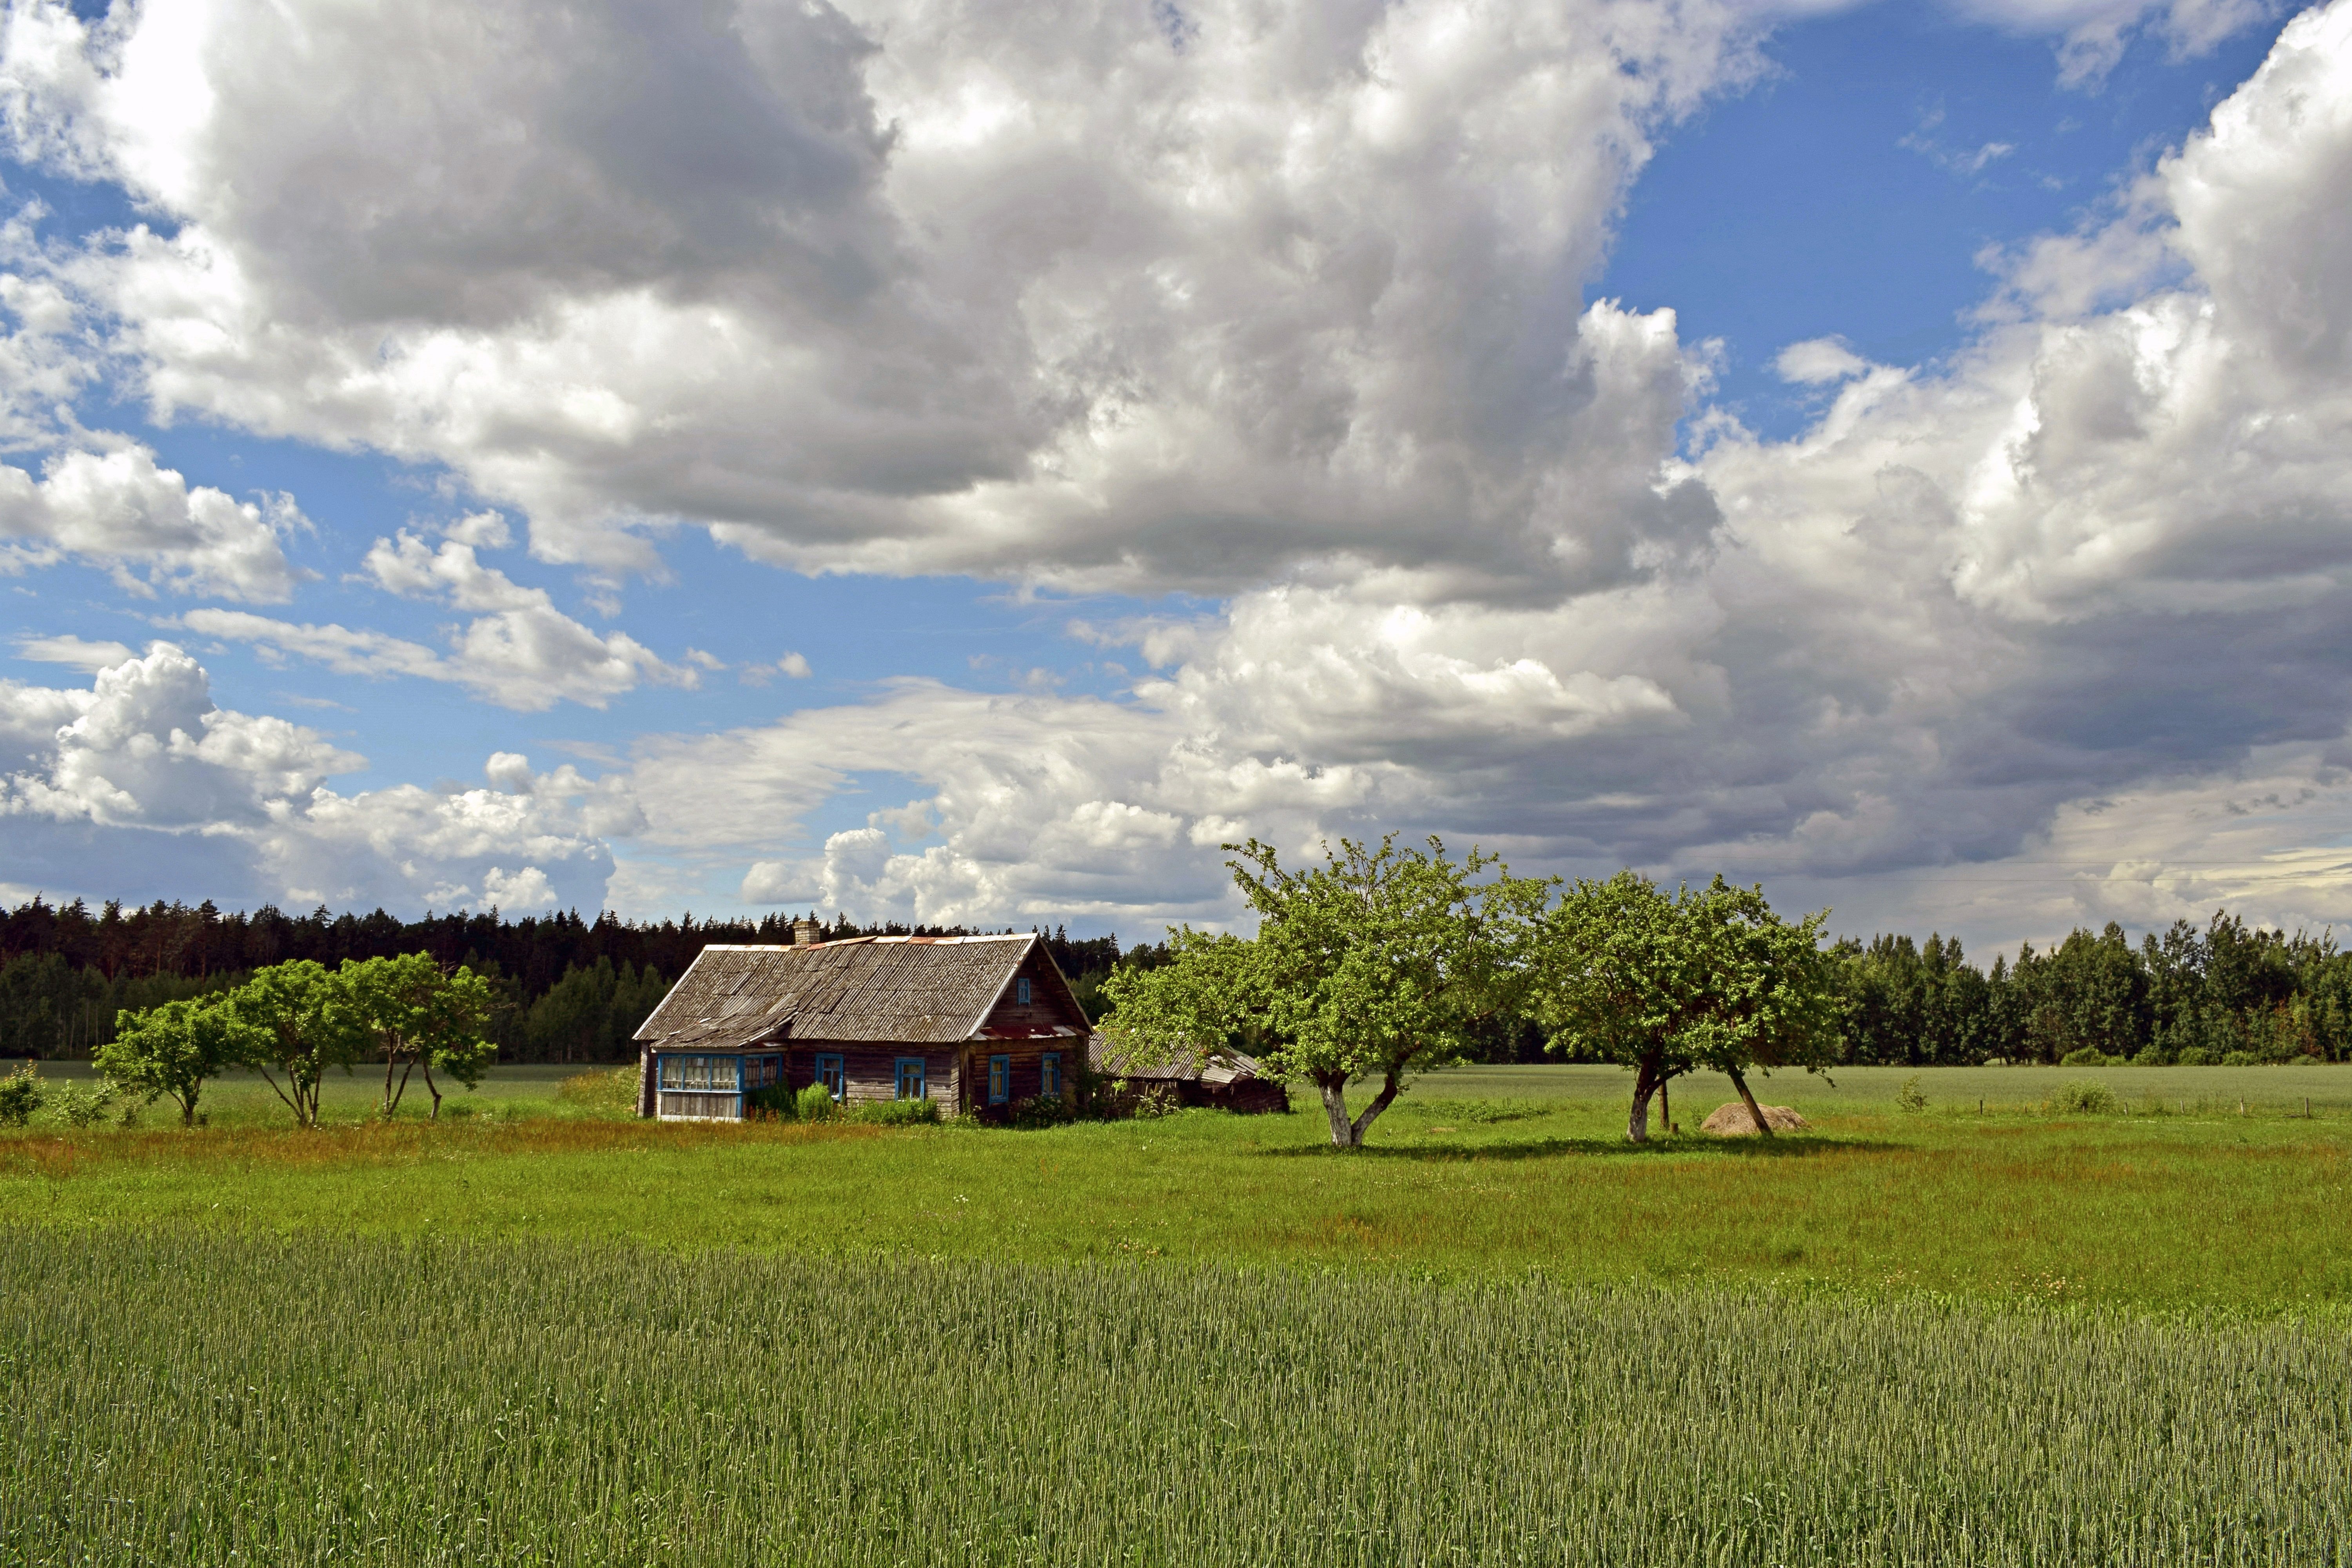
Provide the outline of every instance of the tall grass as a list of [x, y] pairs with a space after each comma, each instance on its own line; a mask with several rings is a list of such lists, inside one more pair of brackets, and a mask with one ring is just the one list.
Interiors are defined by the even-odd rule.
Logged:
[[11, 1563], [2338, 1563], [2352, 1539], [2352, 1341], [2283, 1321], [2231, 1326], [1756, 1294], [1441, 1286], [1376, 1276], [667, 1254], [589, 1247], [0, 1229], [0, 1562]]

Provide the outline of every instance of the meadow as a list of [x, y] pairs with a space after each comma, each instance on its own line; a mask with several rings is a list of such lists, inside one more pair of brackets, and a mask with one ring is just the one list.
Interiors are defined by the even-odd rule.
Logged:
[[0, 1211], [45, 1222], [410, 1237], [552, 1237], [668, 1247], [953, 1257], [1056, 1263], [1121, 1258], [1407, 1270], [1435, 1278], [1737, 1284], [2088, 1302], [2145, 1310], [2337, 1312], [2352, 1304], [2352, 1252], [2340, 1222], [2352, 1191], [2352, 1068], [2184, 1068], [2106, 1071], [2120, 1108], [2105, 1114], [2064, 1114], [2048, 1102], [2075, 1074], [2041, 1069], [1942, 1069], [1921, 1074], [1926, 1110], [1902, 1111], [1893, 1070], [1771, 1079], [1767, 1098], [1798, 1105], [1815, 1131], [1773, 1141], [1710, 1139], [1688, 1131], [1719, 1098], [1686, 1088], [1675, 1113], [1686, 1131], [1637, 1149], [1624, 1142], [1622, 1071], [1556, 1067], [1476, 1068], [1427, 1076], [1375, 1127], [1371, 1146], [1353, 1156], [1327, 1149], [1319, 1114], [1242, 1118], [1210, 1111], [1035, 1131], [650, 1124], [562, 1100], [549, 1071], [495, 1076], [481, 1096], [454, 1099], [442, 1124], [371, 1122], [355, 1101], [316, 1134], [292, 1130], [285, 1114], [219, 1115], [211, 1127], [0, 1132]]
[[[1799, 1107], [1814, 1130], [1766, 1142], [1689, 1131], [1728, 1091], [1678, 1085], [1673, 1133], [1641, 1150], [1624, 1143], [1622, 1071], [1549, 1067], [1468, 1068], [1423, 1078], [1353, 1155], [1323, 1147], [1320, 1115], [1240, 1118], [1207, 1111], [1040, 1130], [641, 1124], [562, 1089], [560, 1069], [503, 1070], [432, 1123], [369, 1121], [364, 1096], [331, 1096], [331, 1126], [306, 1134], [226, 1084], [209, 1125], [0, 1132], [0, 1562], [636, 1563], [2344, 1563], [2352, 1552], [2352, 1068], [1928, 1069], [1906, 1110], [1899, 1068], [1770, 1079], [1761, 1098]], [[2063, 1086], [2093, 1078], [2115, 1091], [2107, 1110], [2065, 1110]]]

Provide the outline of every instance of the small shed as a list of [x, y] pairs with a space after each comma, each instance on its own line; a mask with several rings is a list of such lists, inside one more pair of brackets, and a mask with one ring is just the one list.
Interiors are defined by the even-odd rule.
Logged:
[[800, 922], [793, 944], [707, 946], [635, 1036], [641, 1047], [638, 1114], [666, 1120], [741, 1120], [763, 1092], [824, 1084], [836, 1100], [930, 1100], [946, 1114], [1003, 1114], [1025, 1100], [1072, 1096], [1084, 1066], [1089, 1023], [1043, 941], [1035, 934], [968, 937], [863, 937], [820, 943], [812, 922]]
[[1284, 1084], [1267, 1076], [1262, 1064], [1244, 1052], [1223, 1048], [1199, 1053], [1158, 1048], [1097, 1032], [1088, 1042], [1090, 1071], [1097, 1084], [1126, 1082], [1130, 1095], [1157, 1092], [1170, 1096], [1179, 1106], [1220, 1108], [1244, 1113], [1286, 1112], [1291, 1109]]

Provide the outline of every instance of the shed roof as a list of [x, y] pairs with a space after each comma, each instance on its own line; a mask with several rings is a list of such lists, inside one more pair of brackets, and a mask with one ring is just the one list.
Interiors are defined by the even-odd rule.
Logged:
[[[974, 937], [869, 937], [797, 946], [707, 946], [634, 1037], [671, 1048], [736, 1049], [793, 1038], [848, 1042], [957, 1043], [972, 1037], [1041, 939], [1033, 933]], [[1084, 1019], [1048, 953], [1041, 954], [1061, 1002], [1083, 1027]]]
[[1263, 1064], [1249, 1055], [1222, 1047], [1200, 1050], [1148, 1043], [1132, 1037], [1097, 1031], [1089, 1039], [1089, 1066], [1097, 1076], [1151, 1081], [1200, 1081], [1213, 1085], [1228, 1084], [1243, 1079], [1265, 1077]]

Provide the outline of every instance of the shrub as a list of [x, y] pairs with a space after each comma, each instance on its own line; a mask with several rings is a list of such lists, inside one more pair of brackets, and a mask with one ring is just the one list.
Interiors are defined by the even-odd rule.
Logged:
[[92, 1127], [101, 1123], [116, 1107], [117, 1096], [115, 1085], [108, 1081], [101, 1081], [93, 1088], [69, 1082], [61, 1087], [51, 1102], [52, 1112], [64, 1125], [78, 1129]]
[[0, 1079], [0, 1126], [25, 1126], [39, 1108], [44, 1098], [41, 1087], [35, 1076], [34, 1063], [27, 1059], [15, 1074]]
[[2221, 1065], [2228, 1067], [2244, 1067], [2262, 1065], [2262, 1058], [2251, 1052], [2241, 1050], [2234, 1050], [2224, 1054], [2221, 1058]]
[[2177, 1063], [2182, 1066], [2214, 1066], [2220, 1059], [2216, 1053], [2204, 1047], [2191, 1047], [2183, 1049], [2178, 1053]]
[[564, 1079], [556, 1089], [559, 1101], [598, 1111], [635, 1114], [639, 1089], [639, 1070], [635, 1066], [585, 1070]]
[[935, 1100], [923, 1099], [865, 1101], [848, 1109], [845, 1119], [862, 1123], [887, 1126], [903, 1126], [938, 1122], [941, 1120], [940, 1107]]
[[2120, 1065], [2121, 1058], [2109, 1057], [2095, 1047], [2084, 1047], [2063, 1056], [2059, 1065], [2072, 1067], [2101, 1067]]
[[2117, 1107], [2116, 1099], [2107, 1086], [2096, 1080], [2077, 1080], [2062, 1085], [2052, 1101], [2057, 1110], [2067, 1112], [2095, 1114], [2113, 1112]]
[[747, 1092], [744, 1102], [747, 1118], [794, 1120], [798, 1112], [798, 1095], [786, 1085], [780, 1083]]
[[824, 1085], [814, 1083], [800, 1089], [793, 1102], [798, 1120], [814, 1122], [825, 1121], [835, 1117], [838, 1108], [830, 1092]]
[[1064, 1096], [1039, 1095], [1018, 1102], [1012, 1109], [1008, 1121], [1013, 1127], [1023, 1129], [1040, 1129], [1066, 1124], [1078, 1120], [1080, 1113], [1073, 1099]]
[[1920, 1087], [1920, 1077], [1914, 1075], [1903, 1082], [1896, 1095], [1896, 1104], [1903, 1111], [1918, 1114], [1926, 1110], [1927, 1102]]

